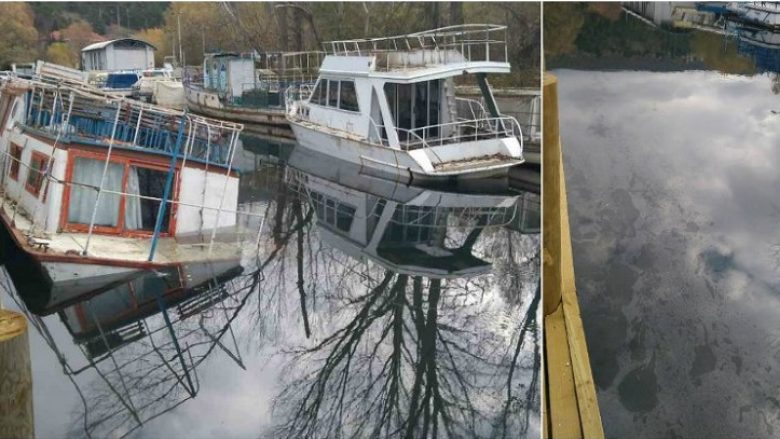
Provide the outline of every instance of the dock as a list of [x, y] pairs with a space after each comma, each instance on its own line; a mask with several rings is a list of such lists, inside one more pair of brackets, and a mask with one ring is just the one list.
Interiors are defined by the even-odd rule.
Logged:
[[543, 166], [543, 278], [544, 300], [544, 377], [542, 412], [544, 439], [604, 439], [604, 434], [577, 296], [568, 215], [567, 200], [559, 126], [557, 92], [557, 78], [546, 73], [543, 83], [543, 116], [545, 155]]

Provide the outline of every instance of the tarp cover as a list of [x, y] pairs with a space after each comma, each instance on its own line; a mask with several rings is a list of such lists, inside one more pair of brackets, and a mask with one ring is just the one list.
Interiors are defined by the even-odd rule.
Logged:
[[138, 74], [134, 73], [112, 73], [108, 75], [106, 83], [106, 88], [115, 89], [119, 89], [130, 88], [137, 82], [139, 78]]

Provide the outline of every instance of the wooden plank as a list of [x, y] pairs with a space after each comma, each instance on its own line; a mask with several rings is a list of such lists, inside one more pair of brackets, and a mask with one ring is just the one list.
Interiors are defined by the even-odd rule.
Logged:
[[2, 383], [0, 395], [0, 438], [34, 438], [32, 380], [31, 367], [26, 319], [23, 315], [11, 311], [0, 309], [0, 376]]
[[561, 301], [560, 288], [561, 284], [560, 255], [561, 244], [560, 199], [561, 190], [559, 173], [561, 168], [561, 162], [557, 98], [557, 79], [552, 75], [545, 73], [543, 87], [543, 171], [542, 175], [543, 233], [543, 292], [544, 314], [549, 315], [557, 309]]
[[562, 299], [564, 318], [569, 345], [581, 425], [584, 439], [603, 439], [604, 435], [601, 417], [589, 360], [586, 337], [582, 323], [575, 285], [575, 277], [569, 224], [568, 209], [564, 171], [561, 167], [560, 182], [562, 190], [561, 197], [561, 259]]
[[545, 345], [546, 391], [545, 408], [548, 419], [544, 419], [544, 437], [572, 439], [578, 438], [601, 439], [604, 435], [578, 302], [576, 292], [562, 151], [559, 133], [557, 98], [557, 79], [548, 73], [544, 81], [544, 108], [543, 219], [544, 271], [543, 276], [545, 324]]
[[574, 379], [562, 306], [554, 312], [546, 316], [544, 322], [545, 345], [548, 385], [547, 399], [549, 403], [548, 409], [550, 429], [548, 433], [552, 433], [552, 438], [569, 439], [582, 438]]

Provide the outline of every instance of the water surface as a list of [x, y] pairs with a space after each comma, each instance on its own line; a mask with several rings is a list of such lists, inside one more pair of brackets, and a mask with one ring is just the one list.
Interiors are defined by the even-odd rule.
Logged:
[[[539, 299], [539, 200], [537, 195], [509, 191], [505, 186], [489, 193], [459, 193], [442, 189], [429, 191], [368, 178], [352, 170], [296, 153], [295, 146], [245, 137], [239, 162], [242, 172], [240, 196], [241, 258], [230, 273], [183, 290], [184, 298], [165, 297], [166, 304], [141, 313], [131, 305], [141, 296], [152, 297], [156, 288], [173, 288], [177, 277], [158, 272], [43, 316], [28, 315], [39, 328], [30, 333], [37, 438], [290, 437], [478, 437], [491, 438], [538, 437], [539, 429], [540, 328], [536, 325]], [[4, 279], [4, 302], [18, 308], [30, 291], [14, 291]], [[163, 308], [172, 324], [165, 323]]]
[[608, 437], [656, 438], [661, 437], [768, 438], [780, 435], [780, 369], [777, 365], [780, 358], [780, 196], [780, 100], [772, 92], [774, 76], [770, 74], [738, 75], [702, 70], [668, 72], [556, 70], [559, 81], [560, 116], [578, 291], [604, 427]]

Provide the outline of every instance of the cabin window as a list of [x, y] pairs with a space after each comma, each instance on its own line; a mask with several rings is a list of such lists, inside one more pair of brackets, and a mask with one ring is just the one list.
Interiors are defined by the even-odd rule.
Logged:
[[[163, 193], [167, 175], [164, 171], [130, 165], [127, 182], [127, 193], [139, 195], [145, 197], [163, 198]], [[131, 230], [137, 230], [154, 231], [156, 220], [160, 205], [160, 201], [137, 197], [127, 196], [125, 208], [125, 228]], [[162, 230], [168, 230], [169, 214], [163, 218]]]
[[9, 176], [14, 180], [18, 181], [19, 177], [19, 173], [20, 165], [22, 154], [22, 147], [16, 144], [11, 144], [10, 153], [11, 161], [9, 171]]
[[315, 192], [311, 192], [310, 199], [315, 209], [317, 220], [320, 222], [331, 226], [337, 229], [345, 232], [349, 232], [356, 213], [356, 209], [350, 205], [344, 204]]
[[[116, 162], [112, 159], [107, 169], [99, 204], [95, 216], [95, 224], [103, 232], [115, 233], [132, 232], [153, 232], [160, 204], [159, 200], [146, 198], [162, 198], [167, 175], [165, 170], [139, 164], [120, 157]], [[70, 193], [68, 204], [67, 222], [73, 229], [82, 230], [89, 226], [95, 204], [105, 163], [104, 159], [76, 156], [72, 164]], [[172, 211], [170, 203], [162, 222], [161, 232], [169, 233]], [[128, 195], [110, 193], [105, 191], [120, 192]]]
[[310, 102], [319, 105], [325, 106], [327, 103], [327, 93], [326, 89], [327, 85], [327, 80], [324, 79], [320, 79], [317, 84], [310, 100]]
[[[441, 99], [440, 94], [440, 80], [434, 80], [409, 84], [386, 83], [384, 88], [391, 114], [396, 127], [405, 130], [413, 130], [426, 127], [425, 137], [437, 137], [439, 133]], [[408, 135], [405, 131], [400, 131], [399, 136], [400, 141], [405, 141]], [[418, 130], [417, 134], [422, 137], [422, 131]]]
[[328, 102], [328, 106], [338, 108], [339, 85], [339, 81], [333, 80], [329, 80]]
[[[72, 173], [72, 181], [68, 209], [68, 222], [72, 223], [89, 225], [97, 199], [97, 189], [100, 185], [104, 167], [104, 160], [99, 160], [82, 157], [75, 157]], [[99, 203], [95, 212], [95, 225], [109, 227], [119, 227], [119, 217], [120, 195], [103, 192], [100, 196]], [[122, 164], [111, 162], [106, 170], [105, 179], [103, 185], [103, 189], [118, 192], [122, 191], [122, 182], [124, 171]]]
[[353, 81], [341, 81], [340, 90], [340, 101], [339, 108], [343, 110], [358, 112], [359, 108], [355, 85]]
[[36, 197], [38, 197], [43, 184], [47, 166], [48, 165], [49, 157], [39, 152], [35, 151], [34, 150], [30, 163], [25, 186], [26, 190]]

